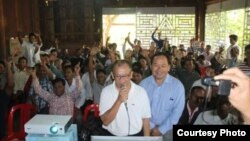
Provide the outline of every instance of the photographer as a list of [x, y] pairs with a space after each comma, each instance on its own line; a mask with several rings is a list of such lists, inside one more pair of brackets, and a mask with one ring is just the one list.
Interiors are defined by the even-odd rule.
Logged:
[[250, 124], [250, 108], [249, 110], [250, 104], [250, 78], [237, 68], [232, 68], [223, 72], [223, 74], [219, 75], [214, 77], [215, 80], [231, 80], [234, 84], [234, 85], [231, 89], [229, 97], [229, 100], [232, 105], [240, 111], [243, 117], [245, 125], [246, 124]]

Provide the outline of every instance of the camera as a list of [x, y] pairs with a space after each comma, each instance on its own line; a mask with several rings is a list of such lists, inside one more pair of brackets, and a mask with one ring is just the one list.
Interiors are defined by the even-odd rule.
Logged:
[[208, 86], [217, 86], [218, 88], [218, 95], [222, 95], [226, 96], [230, 94], [231, 86], [232, 86], [232, 82], [229, 80], [214, 80], [214, 78], [212, 77], [204, 77], [206, 78], [202, 78], [202, 84]]

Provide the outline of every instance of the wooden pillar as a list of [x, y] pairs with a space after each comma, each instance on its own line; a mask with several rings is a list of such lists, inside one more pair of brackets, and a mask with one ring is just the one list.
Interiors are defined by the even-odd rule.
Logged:
[[94, 9], [94, 1], [86, 0], [84, 0], [84, 17], [83, 17], [85, 21], [84, 20], [85, 24], [85, 29], [83, 30], [85, 30], [87, 34], [86, 34], [87, 36], [85, 38], [85, 42], [90, 44], [94, 42], [94, 26], [96, 18], [95, 12]]
[[93, 5], [94, 9], [95, 17], [95, 21], [94, 30], [95, 36], [94, 40], [96, 41], [100, 41], [100, 40], [102, 37], [102, 6], [97, 3], [99, 2], [94, 1], [94, 7]]
[[5, 35], [5, 24], [4, 9], [4, 4], [3, 0], [0, 0], [0, 58], [1, 60], [6, 58], [6, 44], [5, 40], [6, 42]]
[[39, 1], [37, 0], [32, 0], [30, 1], [31, 3], [31, 10], [32, 20], [31, 18], [32, 22], [32, 28], [33, 32], [40, 33], [40, 22], [39, 7]]
[[206, 6], [204, 1], [200, 1], [200, 11], [199, 9], [200, 13], [199, 15], [200, 15], [199, 21], [200, 25], [199, 23], [200, 27], [199, 25], [200, 33], [200, 40], [203, 41], [205, 40], [205, 18], [206, 14], [205, 16], [206, 12]]
[[197, 1], [195, 9], [195, 38], [201, 40], [199, 41], [204, 41], [205, 39], [205, 20], [206, 6], [204, 1]]

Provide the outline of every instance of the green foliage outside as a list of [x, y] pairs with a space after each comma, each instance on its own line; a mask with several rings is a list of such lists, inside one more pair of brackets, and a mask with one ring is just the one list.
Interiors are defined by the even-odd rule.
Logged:
[[[250, 24], [246, 22], [250, 22], [249, 20], [246, 20], [247, 14], [245, 9], [236, 9], [238, 10], [222, 11], [223, 12], [207, 13], [206, 16], [206, 24], [205, 22], [206, 27], [205, 38], [205, 42], [213, 46], [213, 50], [216, 51], [219, 46], [223, 44], [226, 48], [230, 45], [228, 36], [231, 34], [235, 34], [238, 35], [238, 44], [243, 52], [245, 45], [250, 43], [250, 41], [243, 41], [244, 39], [244, 33], [245, 27], [248, 27], [244, 24]], [[243, 55], [243, 53], [240, 54]]]

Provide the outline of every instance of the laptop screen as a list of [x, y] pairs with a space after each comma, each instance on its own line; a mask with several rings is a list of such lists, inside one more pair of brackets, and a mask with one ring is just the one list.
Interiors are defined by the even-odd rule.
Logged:
[[145, 137], [139, 136], [141, 137], [137, 136], [139, 137], [134, 136], [128, 137], [129, 136], [124, 137], [112, 136], [91, 136], [91, 141], [163, 141], [163, 138], [161, 137]]

